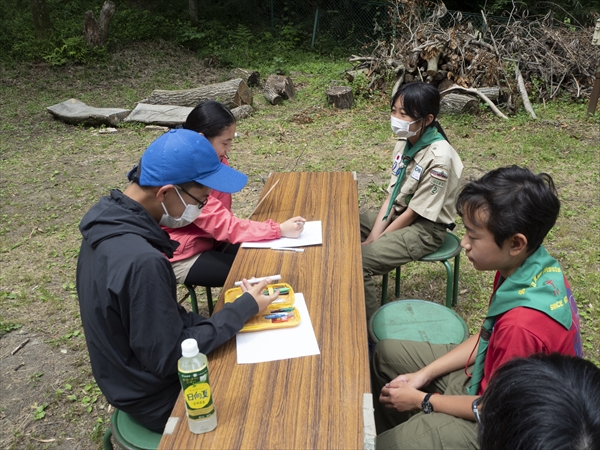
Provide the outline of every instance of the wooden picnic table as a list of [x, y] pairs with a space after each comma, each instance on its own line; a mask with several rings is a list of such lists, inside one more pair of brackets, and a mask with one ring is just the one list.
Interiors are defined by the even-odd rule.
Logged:
[[222, 309], [224, 292], [243, 278], [281, 274], [281, 281], [290, 284], [296, 292], [304, 295], [320, 351], [318, 355], [254, 364], [237, 364], [235, 338], [229, 341], [209, 355], [209, 372], [219, 426], [212, 432], [196, 435], [189, 431], [183, 398], [179, 398], [170, 418], [179, 418], [172, 434], [164, 434], [158, 449], [327, 449], [356, 449], [364, 447], [363, 399], [365, 393], [370, 398], [367, 334], [362, 271], [358, 209], [357, 184], [351, 173], [294, 173], [275, 173], [267, 180], [262, 197], [277, 183], [252, 216], [254, 220], [272, 219], [281, 222], [297, 215], [313, 220], [322, 220], [323, 245], [306, 247], [304, 253], [240, 248], [214, 311]]

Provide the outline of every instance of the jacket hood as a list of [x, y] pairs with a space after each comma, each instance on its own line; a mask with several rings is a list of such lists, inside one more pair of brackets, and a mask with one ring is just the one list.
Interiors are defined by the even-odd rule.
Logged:
[[173, 251], [179, 246], [177, 242], [170, 240], [169, 236], [140, 204], [128, 197], [118, 190], [112, 190], [109, 196], [104, 197], [86, 213], [79, 226], [83, 238], [92, 248], [96, 248], [100, 243], [107, 239], [126, 234], [136, 234], [142, 237], [158, 250], [163, 253], [170, 259], [173, 255]]

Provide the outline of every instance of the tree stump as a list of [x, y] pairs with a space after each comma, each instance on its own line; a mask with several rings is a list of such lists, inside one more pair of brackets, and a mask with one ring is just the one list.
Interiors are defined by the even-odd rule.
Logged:
[[184, 123], [185, 123], [187, 117], [193, 108], [171, 105], [159, 105], [142, 103], [138, 103], [134, 109], [125, 119], [124, 122], [137, 122], [152, 125], [158, 125], [173, 128]]
[[345, 86], [334, 86], [327, 89], [326, 93], [327, 99], [328, 104], [333, 104], [335, 108], [342, 109], [350, 109], [353, 105], [353, 97], [352, 88]]
[[243, 105], [236, 108], [233, 108], [231, 111], [237, 121], [246, 118], [250, 116], [254, 110], [254, 108], [250, 105]]
[[265, 83], [265, 90], [270, 89], [274, 90], [276, 94], [280, 96], [284, 99], [294, 100], [295, 96], [295, 89], [292, 81], [290, 77], [279, 75], [270, 75], [267, 79]]
[[466, 113], [475, 114], [479, 113], [479, 101], [471, 96], [463, 95], [453, 93], [449, 93], [442, 98], [440, 106], [440, 114], [462, 114]]
[[142, 101], [142, 103], [159, 105], [174, 105], [179, 106], [194, 107], [200, 102], [208, 100], [215, 100], [220, 102], [231, 109], [244, 105], [252, 105], [253, 100], [252, 93], [247, 85], [241, 78], [191, 89], [181, 90], [154, 90], [149, 98]]
[[93, 47], [103, 47], [108, 37], [108, 29], [109, 23], [115, 12], [115, 5], [112, 1], [108, 0], [103, 3], [98, 22], [95, 20], [93, 12], [89, 10], [85, 13], [84, 28], [84, 36], [89, 45]]
[[99, 108], [91, 107], [84, 103], [73, 98], [64, 102], [48, 107], [47, 111], [55, 117], [67, 123], [76, 125], [81, 124], [92, 126], [99, 126], [101, 125], [114, 126], [129, 115], [130, 110], [113, 108]]
[[265, 86], [263, 93], [266, 99], [273, 105], [277, 105], [282, 103], [284, 98], [280, 96], [275, 90], [272, 86]]
[[260, 83], [260, 76], [259, 72], [245, 69], [241, 68], [236, 68], [231, 70], [227, 77], [230, 79], [235, 79], [239, 78], [243, 79], [245, 83], [249, 86], [258, 86]]

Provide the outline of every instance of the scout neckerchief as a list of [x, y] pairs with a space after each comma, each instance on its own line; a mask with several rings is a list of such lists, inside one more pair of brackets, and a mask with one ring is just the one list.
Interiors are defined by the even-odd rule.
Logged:
[[562, 271], [557, 261], [547, 253], [544, 247], [540, 246], [513, 274], [503, 281], [499, 279], [500, 285], [492, 296], [486, 318], [480, 332], [479, 345], [471, 380], [470, 385], [467, 389], [469, 395], [476, 395], [483, 377], [484, 363], [488, 345], [497, 316], [517, 307], [522, 306], [541, 311], [569, 330], [572, 322], [572, 311], [568, 296], [569, 296]]
[[444, 138], [435, 127], [430, 126], [425, 129], [425, 131], [418, 141], [413, 145], [407, 140], [403, 151], [402, 160], [399, 166], [400, 171], [397, 176], [397, 178], [385, 216], [383, 217], [383, 221], [386, 221], [390, 213], [398, 193], [403, 180], [405, 178], [407, 165], [413, 160], [415, 155], [422, 149], [437, 141], [444, 140]]

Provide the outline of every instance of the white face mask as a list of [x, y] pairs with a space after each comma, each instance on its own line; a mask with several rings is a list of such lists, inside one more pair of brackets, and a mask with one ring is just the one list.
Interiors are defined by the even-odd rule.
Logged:
[[416, 120], [412, 122], [408, 122], [397, 118], [391, 115], [391, 127], [393, 132], [397, 137], [402, 138], [407, 138], [415, 136], [419, 132], [421, 128], [415, 131], [409, 131], [410, 125], [419, 121], [420, 119]]
[[183, 213], [180, 218], [175, 218], [170, 216], [163, 202], [161, 202], [162, 207], [165, 212], [162, 217], [159, 223], [161, 225], [170, 228], [180, 228], [186, 226], [190, 224], [197, 219], [201, 212], [202, 208], [197, 205], [190, 205], [185, 203], [185, 202], [179, 193], [178, 188], [174, 188], [177, 194], [184, 205], [185, 209]]

